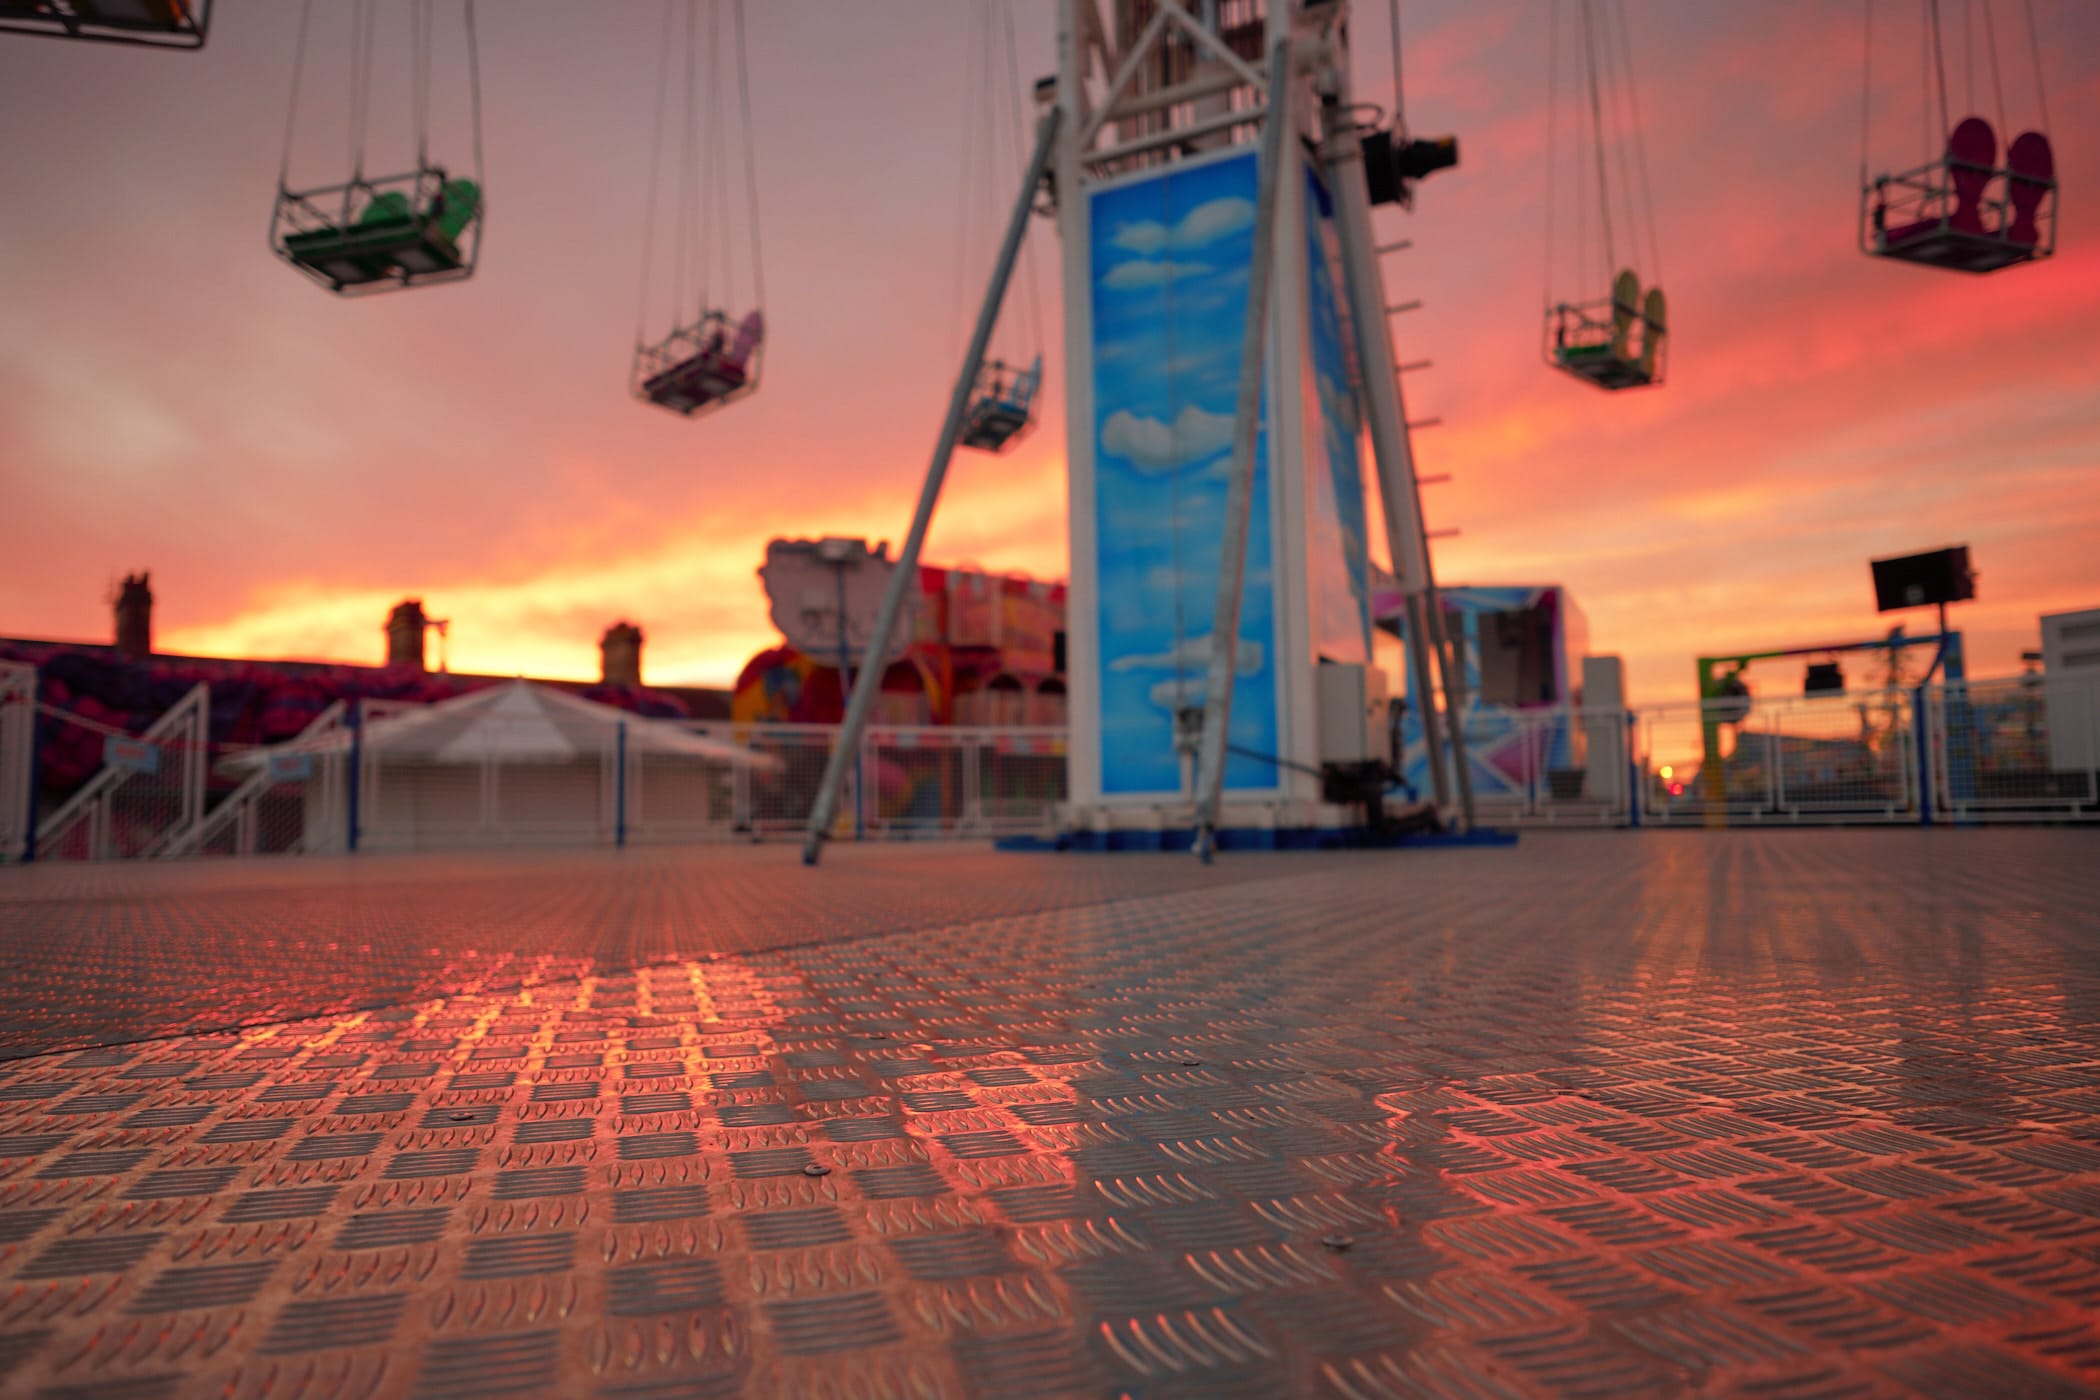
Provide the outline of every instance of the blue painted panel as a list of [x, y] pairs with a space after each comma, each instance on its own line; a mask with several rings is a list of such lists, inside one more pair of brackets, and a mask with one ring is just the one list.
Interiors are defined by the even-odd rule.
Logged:
[[1341, 662], [1368, 662], [1371, 658], [1371, 609], [1366, 497], [1360, 453], [1361, 407], [1349, 368], [1337, 276], [1338, 246], [1331, 199], [1309, 164], [1306, 171], [1306, 234], [1309, 283], [1307, 421], [1309, 433], [1306, 473], [1311, 490], [1308, 568], [1310, 576], [1312, 648], [1318, 656]]
[[[1106, 795], [1179, 794], [1183, 785], [1173, 741], [1173, 712], [1203, 704], [1252, 249], [1257, 160], [1251, 154], [1177, 165], [1155, 176], [1093, 192], [1090, 211], [1096, 460], [1094, 502], [1100, 667], [1101, 789]], [[1266, 404], [1255, 475], [1230, 736], [1235, 747], [1266, 756], [1280, 752]], [[1278, 786], [1275, 768], [1259, 758], [1232, 756], [1225, 769], [1228, 790], [1266, 790]]]

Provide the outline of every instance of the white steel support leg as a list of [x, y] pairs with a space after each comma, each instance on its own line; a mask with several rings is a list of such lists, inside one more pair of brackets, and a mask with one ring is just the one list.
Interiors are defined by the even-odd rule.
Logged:
[[1463, 658], [1459, 646], [1452, 641], [1432, 572], [1426, 578], [1425, 603], [1442, 679], [1454, 774], [1459, 798], [1463, 830], [1471, 831], [1475, 824], [1475, 807], [1465, 733], [1468, 699]]
[[1285, 137], [1292, 123], [1287, 100], [1291, 43], [1286, 36], [1272, 46], [1268, 68], [1268, 103], [1259, 156], [1255, 227], [1233, 438], [1205, 702], [1196, 773], [1196, 852], [1206, 864], [1211, 858], [1222, 800], [1223, 769], [1226, 761], [1240, 609], [1266, 357], [1265, 349]]
[[[1451, 808], [1451, 793], [1443, 746], [1442, 721], [1437, 709], [1426, 607], [1422, 593], [1408, 592], [1404, 595], [1405, 650], [1410, 673], [1410, 690], [1421, 725], [1435, 804], [1440, 813]], [[1386, 508], [1389, 551], [1392, 546], [1395, 528], [1393, 508]], [[1381, 497], [1389, 499], [1389, 492], [1383, 480], [1385, 473], [1381, 465]], [[1399, 760], [1404, 768], [1404, 753]]]
[[[884, 674], [889, 646], [907, 589], [917, 587], [919, 557], [969, 403], [970, 396], [1000, 310], [1033, 206], [1054, 147], [1063, 106], [1051, 106], [1039, 123], [1036, 144], [1013, 209], [1007, 230], [922, 488], [912, 523], [885, 591], [864, 662], [854, 684], [842, 725], [832, 748], [812, 810], [803, 850], [804, 864], [815, 865], [837, 809], [841, 786], [856, 754]], [[1060, 199], [1078, 198], [1077, 190], [1059, 190]]]
[[1397, 366], [1392, 349], [1358, 131], [1343, 102], [1326, 102], [1322, 158], [1336, 207], [1336, 223], [1377, 471], [1393, 570], [1406, 602], [1406, 626], [1412, 688], [1421, 720], [1436, 802], [1446, 812], [1451, 799], [1435, 693], [1429, 681], [1429, 655], [1435, 655], [1442, 678], [1452, 760], [1463, 826], [1473, 826], [1473, 800], [1464, 744], [1463, 681], [1446, 634], [1427, 542]]

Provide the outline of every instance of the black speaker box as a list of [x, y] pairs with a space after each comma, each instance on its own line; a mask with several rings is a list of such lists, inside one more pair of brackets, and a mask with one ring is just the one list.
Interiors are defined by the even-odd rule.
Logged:
[[1969, 600], [1975, 596], [1973, 575], [1970, 568], [1968, 547], [1964, 545], [1920, 554], [1872, 561], [1878, 611], [1883, 612]]

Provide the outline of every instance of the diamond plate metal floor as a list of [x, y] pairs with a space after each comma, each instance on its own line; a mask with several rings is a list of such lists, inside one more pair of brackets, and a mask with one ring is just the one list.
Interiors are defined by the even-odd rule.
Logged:
[[0, 1060], [62, 1048], [126, 1043], [181, 1031], [215, 1030], [464, 992], [513, 988], [681, 958], [706, 957], [1077, 906], [1135, 894], [1215, 887], [1310, 868], [1307, 857], [1260, 857], [1205, 871], [1193, 861], [1174, 858], [1062, 863], [997, 856], [987, 848], [928, 845], [838, 848], [816, 870], [801, 869], [790, 845], [733, 848], [552, 851], [152, 865], [45, 865], [0, 872]]
[[1853, 831], [1530, 835], [1519, 848], [1228, 859], [1207, 874], [1177, 858], [841, 850], [813, 877], [779, 847], [612, 859], [558, 857], [0, 874], [0, 982], [15, 1061], [0, 1067], [0, 1390], [21, 1395], [1193, 1396], [2094, 1394], [2100, 1370], [2100, 832]]

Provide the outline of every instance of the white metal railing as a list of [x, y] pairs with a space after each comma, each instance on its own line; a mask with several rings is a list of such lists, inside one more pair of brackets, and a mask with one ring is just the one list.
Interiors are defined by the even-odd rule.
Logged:
[[[2100, 675], [1965, 682], [1917, 689], [1755, 699], [1748, 706], [1673, 704], [1619, 710], [1469, 708], [1466, 724], [1480, 822], [1508, 826], [1694, 826], [1877, 822], [2100, 821]], [[142, 737], [163, 755], [156, 774], [104, 769], [41, 828], [39, 857], [82, 858], [768, 839], [801, 834], [837, 733], [835, 726], [690, 722], [691, 733], [742, 745], [773, 760], [760, 767], [634, 745], [541, 760], [411, 758], [359, 741], [344, 712], [332, 709], [301, 737], [318, 741], [307, 759], [264, 768], [206, 814], [185, 804], [200, 803], [208, 698], [200, 687]], [[872, 727], [865, 733], [834, 835], [886, 840], [1052, 832], [1066, 798], [1066, 732], [1058, 727]], [[26, 784], [29, 705], [0, 706], [0, 783]], [[411, 709], [406, 703], [365, 701], [363, 724]], [[0, 670], [0, 697], [20, 692], [23, 680]]]
[[1901, 690], [1758, 699], [1745, 712], [1725, 701], [1646, 707], [1636, 713], [1636, 745], [1644, 760], [1641, 793], [1644, 818], [1655, 824], [1754, 824], [1814, 821], [1883, 822], [1918, 818], [1916, 694]]
[[1521, 709], [1476, 705], [1466, 706], [1464, 728], [1477, 820], [1486, 825], [1565, 826], [1612, 826], [1630, 823], [1632, 783], [1627, 764], [1628, 716], [1622, 711], [1559, 706]]
[[[1934, 686], [1755, 701], [1740, 715], [1725, 703], [1645, 707], [1634, 715], [1641, 776], [1641, 822], [1720, 825], [1783, 823], [2067, 821], [2100, 820], [2100, 674], [1949, 682]], [[1718, 761], [1708, 766], [1709, 737]]]
[[2034, 676], [2007, 680], [1957, 682], [1934, 690], [1928, 701], [1933, 812], [1955, 822], [2100, 818], [2100, 685], [2100, 678]]
[[36, 835], [37, 859], [101, 859], [154, 856], [172, 834], [200, 818], [204, 808], [210, 715], [210, 687], [200, 682], [135, 740], [112, 740], [129, 748], [129, 762], [108, 762], [39, 827]]
[[[837, 835], [897, 839], [940, 836], [1013, 834], [1048, 829], [1066, 795], [1064, 729], [1049, 727], [870, 726], [841, 802]], [[759, 837], [800, 833], [807, 824], [836, 733], [835, 726], [703, 724], [694, 731], [743, 745], [780, 760], [776, 768], [736, 769], [709, 813], [719, 822], [726, 815], [728, 830]], [[636, 774], [637, 801], [630, 839], [648, 840], [674, 834], [651, 805], [651, 776], [645, 767]]]
[[[309, 838], [323, 836], [328, 823], [313, 820], [312, 806], [324, 812], [334, 805], [328, 784], [342, 769], [325, 754], [289, 753], [263, 759], [249, 776], [208, 811], [169, 834], [156, 853], [164, 859], [203, 854], [295, 854], [306, 850]], [[310, 743], [341, 730], [347, 711], [346, 702], [337, 699], [300, 732], [296, 740]], [[322, 792], [308, 791], [317, 784]]]
[[[308, 840], [306, 848], [409, 849], [449, 846], [640, 843], [785, 837], [804, 831], [837, 733], [836, 726], [696, 722], [681, 726], [702, 737], [732, 742], [772, 760], [764, 765], [744, 765], [636, 745], [549, 762], [487, 759], [462, 763], [403, 756], [375, 745], [363, 746], [340, 795], [350, 809], [325, 841]], [[842, 802], [837, 835], [873, 839], [987, 836], [1048, 830], [1065, 798], [1065, 731], [1050, 727], [875, 726], [866, 732]]]

